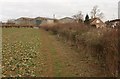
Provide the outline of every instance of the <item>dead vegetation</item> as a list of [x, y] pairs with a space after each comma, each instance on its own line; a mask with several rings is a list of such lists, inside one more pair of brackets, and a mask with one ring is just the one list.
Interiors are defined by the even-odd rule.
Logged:
[[87, 26], [82, 23], [68, 23], [66, 24], [57, 24], [51, 27], [50, 27], [46, 25], [47, 26], [42, 26], [42, 28], [46, 29], [44, 30], [50, 31], [54, 34], [57, 35], [58, 38], [61, 38], [67, 43], [81, 52], [87, 52], [91, 54], [95, 59], [99, 60], [99, 61], [101, 65], [101, 67], [104, 67], [107, 72], [105, 72], [109, 75], [107, 76], [118, 76], [118, 52], [119, 54], [118, 49], [118, 43], [120, 40], [118, 40], [118, 31], [117, 29], [113, 29], [109, 28], [101, 29], [92, 28], [89, 26]]

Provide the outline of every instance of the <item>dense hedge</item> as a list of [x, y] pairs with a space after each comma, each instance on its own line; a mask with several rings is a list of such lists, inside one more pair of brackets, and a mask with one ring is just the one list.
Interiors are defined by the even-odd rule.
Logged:
[[109, 76], [117, 76], [118, 68], [118, 40], [119, 42], [118, 37], [118, 30], [116, 29], [107, 28], [101, 29], [93, 28], [89, 26], [87, 26], [82, 23], [69, 23], [65, 24], [58, 24], [51, 26], [50, 27], [46, 25], [47, 26], [43, 26], [44, 29], [48, 31], [53, 31], [51, 32], [59, 37], [61, 37], [66, 41], [64, 42], [68, 42], [71, 45], [78, 49], [79, 51], [83, 52], [83, 51], [91, 53], [92, 56], [97, 58], [101, 63], [101, 65], [103, 65], [105, 67], [109, 74]]

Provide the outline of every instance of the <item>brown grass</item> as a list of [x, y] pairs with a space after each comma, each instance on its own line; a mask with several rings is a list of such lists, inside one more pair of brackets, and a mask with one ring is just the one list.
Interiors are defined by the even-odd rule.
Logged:
[[106, 71], [108, 71], [109, 76], [117, 76], [118, 68], [117, 70], [118, 66], [118, 62], [117, 64], [118, 60], [118, 30], [114, 29], [107, 28], [103, 29], [90, 28], [90, 26], [87, 26], [82, 23], [69, 23], [65, 24], [57, 24], [53, 26], [49, 27], [49, 25], [43, 26], [41, 27], [48, 31], [53, 31], [51, 32], [59, 37], [63, 37], [61, 38], [65, 40], [64, 41], [68, 43], [72, 46], [73, 46], [79, 50], [79, 51], [83, 52], [85, 52], [83, 51], [88, 52], [94, 57], [100, 61], [102, 67], [105, 67]]

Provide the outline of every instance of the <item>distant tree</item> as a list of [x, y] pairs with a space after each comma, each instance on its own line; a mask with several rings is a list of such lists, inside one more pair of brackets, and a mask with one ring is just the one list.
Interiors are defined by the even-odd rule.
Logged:
[[81, 10], [80, 12], [79, 12], [76, 14], [72, 16], [75, 20], [75, 21], [80, 22], [84, 21], [83, 20], [83, 15]]
[[100, 10], [97, 5], [95, 6], [94, 6], [91, 12], [91, 17], [94, 18], [98, 17], [102, 19], [104, 16], [104, 15]]
[[87, 14], [85, 18], [85, 19], [84, 23], [87, 24], [91, 23], [90, 22], [89, 15]]

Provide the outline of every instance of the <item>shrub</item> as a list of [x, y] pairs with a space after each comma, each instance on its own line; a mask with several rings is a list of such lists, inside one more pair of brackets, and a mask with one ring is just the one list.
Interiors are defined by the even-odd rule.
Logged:
[[88, 27], [82, 23], [68, 23], [64, 24], [57, 24], [51, 27], [44, 27], [45, 29], [49, 29], [51, 31], [55, 34], [65, 39], [65, 42], [69, 42], [69, 44], [73, 46], [82, 52], [85, 52], [83, 51], [90, 53], [91, 55], [92, 56], [96, 58], [100, 61], [101, 65], [105, 67], [106, 71], [108, 71], [110, 77], [111, 76], [117, 76], [117, 72], [118, 72], [117, 68], [118, 64], [117, 61], [118, 63], [118, 30], [114, 29], [107, 28], [103, 29], [99, 29], [93, 28]]

